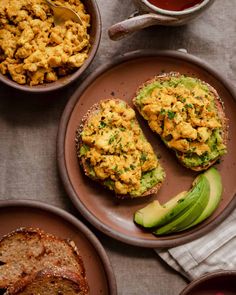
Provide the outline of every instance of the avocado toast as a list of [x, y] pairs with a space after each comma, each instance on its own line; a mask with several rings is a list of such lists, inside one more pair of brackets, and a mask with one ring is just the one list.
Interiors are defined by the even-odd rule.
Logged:
[[76, 135], [76, 145], [77, 155], [81, 165], [86, 175], [90, 178], [100, 183], [107, 188], [115, 192], [116, 196], [123, 198], [130, 197], [137, 197], [146, 196], [157, 192], [164, 180], [165, 174], [154, 152], [152, 147], [145, 137], [136, 119], [134, 110], [124, 101], [117, 99], [106, 99], [92, 106], [84, 117]]
[[159, 134], [166, 146], [175, 151], [176, 156], [181, 163], [188, 168], [197, 171], [205, 170], [215, 163], [220, 157], [226, 153], [226, 145], [228, 133], [227, 120], [225, 116], [222, 102], [216, 90], [211, 86], [205, 82], [199, 79], [172, 72], [170, 73], [157, 76], [140, 86], [135, 95], [133, 102], [143, 117], [147, 120], [150, 127], [153, 131]]

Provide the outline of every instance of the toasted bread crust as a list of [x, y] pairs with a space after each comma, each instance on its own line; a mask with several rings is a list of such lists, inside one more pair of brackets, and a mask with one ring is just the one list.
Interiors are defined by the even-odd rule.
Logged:
[[[36, 236], [41, 243], [41, 252], [37, 254], [37, 261], [41, 262], [42, 260], [45, 261], [45, 257], [55, 257], [52, 255], [58, 255], [52, 251], [47, 245], [53, 242], [53, 245], [58, 245], [61, 249], [62, 245], [63, 247], [62, 251], [67, 251], [66, 254], [71, 258], [70, 262], [73, 262], [73, 265], [66, 266], [65, 264], [61, 263], [58, 257], [54, 259], [58, 263], [54, 264], [52, 260], [50, 267], [56, 267], [61, 265], [61, 268], [66, 268], [71, 271], [78, 273], [81, 277], [85, 278], [85, 270], [83, 262], [73, 241], [65, 240], [50, 234], [46, 233], [40, 229], [36, 228], [20, 228], [4, 236], [0, 240], [0, 251], [3, 254], [7, 252], [9, 247], [6, 249], [4, 247], [8, 242], [13, 243], [15, 242], [17, 247], [20, 239], [22, 242], [22, 237], [24, 237], [24, 242], [29, 244], [28, 252], [30, 253], [36, 250], [32, 248], [31, 243]], [[29, 274], [25, 269], [24, 273], [19, 273], [18, 269], [15, 275], [9, 274], [7, 280], [5, 279], [6, 273], [0, 281], [0, 288], [6, 288], [10, 285], [15, 283], [18, 279], [25, 276], [26, 277], [32, 274], [32, 270], [34, 272], [40, 271], [39, 266], [41, 265], [32, 265], [31, 258], [27, 256], [23, 258], [19, 257], [19, 262], [23, 261], [25, 265], [29, 265], [28, 269], [32, 269]], [[11, 266], [12, 261], [4, 261], [4, 264], [10, 264]]]
[[[41, 285], [45, 281], [49, 279], [56, 281], [59, 280], [63, 281], [64, 286], [65, 285], [69, 285], [73, 288], [74, 287], [77, 295], [78, 294], [82, 295], [88, 294], [89, 289], [86, 281], [83, 276], [77, 273], [72, 272], [66, 269], [52, 268], [47, 268], [49, 269], [44, 269], [27, 277], [23, 278], [19, 280], [14, 284], [9, 287], [6, 292], [5, 295], [13, 295], [20, 294], [29, 287], [33, 282], [37, 288], [37, 282], [38, 280]], [[64, 295], [71, 295], [65, 293]], [[37, 290], [34, 291], [37, 292]], [[39, 285], [38, 288], [40, 287]]]
[[[88, 124], [90, 117], [92, 117], [97, 111], [98, 113], [100, 108], [100, 104], [96, 103], [89, 109], [82, 119], [80, 125], [76, 131], [76, 139], [75, 137], [77, 155], [80, 164], [84, 171], [85, 175], [91, 177], [89, 174], [89, 170], [87, 166], [84, 158], [79, 155], [79, 152], [82, 145], [83, 144], [81, 136], [81, 133], [83, 130]], [[97, 181], [99, 180], [95, 179], [93, 180]], [[100, 102], [101, 104], [102, 102], [102, 101]], [[104, 101], [106, 100], [102, 100]]]
[[[101, 103], [104, 102], [111, 100], [118, 102], [116, 103], [124, 102], [123, 100], [111, 98], [112, 99], [106, 99], [102, 100], [98, 103], [94, 104], [87, 112], [84, 116], [81, 121], [81, 123], [76, 132], [76, 139], [75, 137], [77, 155], [80, 164], [84, 171], [85, 175], [91, 178], [91, 175], [89, 174], [89, 170], [87, 166], [84, 158], [79, 155], [79, 152], [82, 145], [83, 144], [81, 136], [81, 133], [88, 123], [90, 118], [91, 117], [97, 112], [99, 112]], [[140, 197], [144, 197], [153, 194], [157, 193], [160, 188], [162, 185], [163, 181], [159, 182], [155, 186], [143, 193]], [[135, 198], [129, 194], [124, 195], [118, 194], [114, 195], [120, 199], [133, 198]], [[95, 178], [92, 179], [103, 185], [103, 182]], [[126, 103], [125, 101], [126, 107], [131, 107]]]
[[[215, 104], [222, 127], [223, 134], [222, 135], [223, 139], [223, 143], [226, 145], [227, 144], [228, 136], [228, 120], [224, 112], [224, 107], [223, 102], [220, 97], [216, 90], [210, 85], [206, 82], [199, 79], [197, 79], [207, 86], [209, 90], [213, 93], [214, 97]], [[156, 81], [161, 80], [167, 81], [172, 77], [180, 77], [181, 75], [180, 73], [174, 72], [169, 72], [171, 73], [166, 73], [156, 76], [152, 79], [148, 80], [140, 86], [139, 86], [133, 99], [133, 103], [139, 112], [141, 114], [143, 113], [142, 112], [135, 100], [137, 95], [143, 88]], [[220, 156], [210, 161], [207, 165], [201, 166], [190, 167], [186, 165], [185, 164], [182, 160], [182, 155], [178, 156], [176, 155], [180, 163], [187, 168], [188, 168], [195, 171], [202, 171], [206, 170], [215, 163], [216, 163]]]

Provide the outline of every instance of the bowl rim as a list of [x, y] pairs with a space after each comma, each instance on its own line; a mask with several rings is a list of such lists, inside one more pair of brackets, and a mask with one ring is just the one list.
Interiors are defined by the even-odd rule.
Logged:
[[185, 16], [189, 14], [192, 14], [208, 7], [204, 7], [210, 4], [210, 2], [212, 2], [215, 0], [204, 0], [200, 3], [192, 6], [186, 9], [179, 11], [164, 9], [154, 5], [147, 0], [142, 0], [143, 3], [150, 8], [156, 12], [158, 12], [165, 15], [176, 16]]
[[214, 229], [218, 225], [232, 212], [236, 205], [236, 194], [232, 199], [226, 208], [222, 211], [220, 215], [204, 227], [195, 232], [191, 233], [187, 236], [177, 238], [174, 240], [170, 237], [169, 239], [152, 241], [128, 236], [110, 228], [99, 220], [90, 212], [80, 200], [74, 189], [68, 174], [65, 159], [65, 151], [64, 146], [68, 123], [71, 115], [77, 102], [82, 94], [94, 80], [108, 70], [122, 63], [136, 58], [161, 56], [168, 57], [177, 58], [181, 60], [187, 61], [201, 67], [221, 81], [224, 86], [232, 95], [236, 102], [236, 91], [227, 78], [221, 76], [213, 67], [203, 60], [191, 54], [174, 50], [161, 50], [143, 49], [125, 53], [100, 66], [90, 75], [86, 78], [80, 86], [69, 99], [61, 116], [58, 128], [57, 139], [57, 164], [61, 180], [68, 196], [76, 208], [83, 216], [86, 220], [103, 233], [115, 239], [130, 245], [139, 246], [149, 248], [165, 248], [178, 246], [191, 241], [200, 237]]
[[236, 270], [220, 270], [222, 271], [217, 271], [210, 273], [208, 273], [194, 280], [183, 289], [179, 295], [189, 295], [193, 288], [206, 281], [210, 279], [216, 278], [224, 276], [225, 277], [231, 276], [236, 277]]
[[19, 84], [1, 73], [0, 74], [0, 82], [18, 90], [30, 93], [44, 93], [54, 91], [66, 87], [72, 83], [83, 74], [92, 62], [97, 52], [100, 43], [102, 30], [102, 24], [100, 11], [96, 0], [90, 0], [94, 10], [94, 16], [93, 18], [95, 30], [95, 34], [93, 39], [94, 41], [89, 52], [89, 55], [84, 64], [68, 77], [67, 76], [63, 77], [64, 79], [62, 83], [57, 82], [60, 80], [51, 83], [33, 86]]
[[93, 246], [97, 252], [103, 266], [107, 279], [107, 285], [109, 289], [109, 294], [113, 295], [117, 295], [117, 288], [116, 279], [112, 265], [108, 256], [105, 249], [99, 240], [91, 230], [83, 223], [73, 215], [65, 210], [59, 207], [46, 203], [39, 201], [28, 199], [21, 199], [19, 200], [10, 199], [6, 200], [0, 200], [0, 208], [11, 207], [17, 207], [19, 208], [24, 207], [38, 209], [54, 214], [58, 216], [69, 223], [73, 225], [81, 232], [82, 232], [87, 239]]

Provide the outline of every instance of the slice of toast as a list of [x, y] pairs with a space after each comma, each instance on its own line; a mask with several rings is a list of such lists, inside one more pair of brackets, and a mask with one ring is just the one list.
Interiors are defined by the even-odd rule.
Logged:
[[[186, 167], [195, 171], [200, 171], [208, 169], [211, 166], [221, 157], [221, 154], [211, 159], [203, 164], [192, 166], [186, 163], [185, 159], [189, 151], [184, 152], [177, 150], [170, 146], [168, 140], [167, 141], [161, 133], [165, 129], [164, 120], [160, 120], [160, 115], [167, 117], [169, 114], [171, 119], [174, 115], [171, 108], [174, 105], [170, 106], [170, 110], [163, 115], [158, 110], [155, 114], [157, 117], [157, 124], [159, 128], [158, 132], [156, 128], [155, 129], [156, 125], [152, 123], [150, 125], [150, 118], [142, 109], [146, 106], [142, 103], [143, 97], [139, 96], [145, 88], [152, 86], [155, 82], [161, 84], [157, 87], [161, 87], [166, 82], [171, 81], [172, 78], [179, 78], [183, 77], [193, 79], [198, 83], [202, 85], [207, 88], [210, 95], [209, 96], [213, 97], [214, 108], [217, 115], [217, 120], [221, 123], [220, 132], [219, 130], [222, 141], [222, 145], [226, 146], [222, 151], [222, 155], [226, 153], [226, 147], [228, 136], [228, 120], [225, 115], [223, 103], [218, 93], [212, 86], [205, 82], [199, 79], [195, 78], [187, 77], [175, 72], [171, 72], [157, 76], [152, 79], [147, 81], [142, 85], [138, 89], [134, 98], [133, 97], [133, 102], [136, 107], [142, 116], [148, 121], [149, 125], [153, 131], [159, 134], [161, 138], [168, 147], [175, 151], [176, 156], [182, 165], [186, 166]], [[183, 101], [181, 95], [178, 95], [181, 97], [176, 96], [179, 103]], [[157, 100], [160, 98], [156, 97], [154, 103], [158, 106]], [[150, 89], [149, 97], [152, 95], [151, 93], [155, 88]], [[192, 104], [187, 104], [187, 106], [192, 108]], [[176, 124], [175, 128], [173, 132], [176, 132], [177, 124]], [[185, 123], [189, 123], [191, 118], [188, 117], [188, 122]], [[193, 140], [186, 139], [190, 141], [190, 146]], [[196, 125], [193, 127], [197, 129]], [[212, 133], [213, 128], [210, 130]], [[164, 107], [162, 111], [165, 111]], [[149, 98], [149, 103], [151, 102]], [[194, 155], [194, 152], [191, 153]]]
[[[91, 173], [91, 161], [83, 154], [81, 154], [81, 150], [84, 146], [83, 135], [82, 137], [83, 132], [89, 125], [94, 116], [98, 116], [101, 111], [101, 107], [103, 103], [114, 103], [114, 108], [113, 112], [114, 116], [117, 116], [117, 120], [114, 124], [114, 127], [111, 122], [110, 124], [108, 119], [105, 115], [101, 124], [101, 119], [97, 124], [94, 129], [97, 129], [93, 132], [96, 134], [99, 133], [99, 128], [96, 126], [109, 126], [109, 130], [113, 130], [113, 126], [117, 131], [119, 127], [123, 132], [126, 127], [123, 126], [128, 126], [130, 122], [126, 122], [125, 111], [130, 110], [134, 112], [132, 108], [125, 102], [119, 99], [105, 99], [107, 100], [102, 100], [98, 103], [93, 105], [83, 118], [81, 124], [77, 130], [76, 135], [76, 145], [77, 155], [82, 168], [85, 174], [86, 175], [107, 188], [111, 190], [115, 191], [116, 197], [120, 198], [141, 197], [156, 193], [160, 188], [165, 176], [164, 171], [161, 166], [151, 146], [147, 141], [145, 137], [142, 132], [134, 113], [134, 117], [129, 120], [135, 123], [136, 128], [140, 134], [144, 139], [150, 147], [150, 152], [155, 159], [156, 163], [157, 163], [156, 168], [159, 169], [161, 177], [150, 187], [149, 187], [139, 195], [135, 195], [130, 192], [121, 193], [116, 190], [113, 186], [106, 185], [108, 179], [110, 179], [109, 181], [113, 181], [118, 180], [122, 183], [119, 178], [118, 171], [115, 171], [114, 174], [107, 177], [103, 179], [99, 179], [95, 173]], [[122, 154], [126, 154], [124, 156], [126, 158], [130, 151], [124, 152], [118, 148], [114, 151], [107, 151], [100, 148], [95, 147], [99, 138], [98, 138], [93, 142], [89, 143], [88, 149], [94, 151], [94, 153], [101, 152], [101, 158], [106, 156], [111, 157], [115, 156], [117, 159], [122, 159]], [[118, 141], [123, 144], [123, 140], [125, 140], [126, 135], [125, 131], [118, 135]], [[113, 163], [114, 168], [120, 166], [121, 166], [121, 161], [119, 160]], [[116, 113], [116, 105], [122, 115]], [[124, 109], [124, 114], [120, 108], [121, 104]], [[119, 121], [120, 117], [119, 116], [124, 117]], [[132, 132], [132, 127], [128, 130]], [[132, 138], [128, 138], [128, 140], [132, 141]], [[111, 180], [109, 177], [113, 177], [113, 180]], [[134, 163], [131, 163], [131, 168]], [[125, 162], [124, 165], [128, 165]], [[121, 139], [122, 135], [124, 137]], [[86, 145], [88, 144], [86, 141]]]
[[83, 262], [73, 242], [61, 239], [50, 234], [47, 234], [40, 229], [24, 228], [20, 228], [4, 236], [0, 241], [0, 288], [7, 288], [12, 284], [21, 279], [46, 268], [50, 268], [54, 267], [66, 269], [79, 275], [84, 278], [86, 285], [85, 272]]
[[72, 272], [65, 269], [49, 268], [51, 269], [45, 269], [38, 272], [25, 278], [19, 280], [8, 288], [4, 295], [57, 295], [83, 295], [88, 294], [88, 287], [83, 277], [77, 273]]

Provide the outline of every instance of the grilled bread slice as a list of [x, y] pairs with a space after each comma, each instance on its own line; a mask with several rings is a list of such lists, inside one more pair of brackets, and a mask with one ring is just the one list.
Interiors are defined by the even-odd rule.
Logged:
[[223, 104], [216, 90], [211, 86], [205, 82], [199, 79], [185, 76], [178, 73], [168, 73], [153, 78], [139, 87], [133, 100], [134, 105], [136, 106], [140, 113], [148, 122], [151, 129], [159, 135], [164, 142], [170, 149], [174, 150], [177, 157], [182, 164], [188, 168], [197, 171], [205, 170], [215, 163], [220, 157], [226, 153], [226, 147], [228, 132], [227, 120], [224, 111]]
[[79, 255], [74, 243], [61, 239], [50, 234], [46, 234], [40, 229], [22, 228], [17, 230], [16, 230], [5, 236], [0, 241], [0, 288], [7, 288], [12, 284], [21, 279], [46, 268], [56, 267], [65, 268], [69, 271], [77, 273], [85, 280], [84, 284], [86, 284], [84, 265], [80, 256]]
[[61, 294], [66, 295], [83, 295], [88, 294], [88, 287], [83, 277], [77, 273], [72, 272], [65, 269], [61, 269], [53, 268], [51, 269], [45, 269], [38, 272], [25, 278], [19, 280], [8, 288], [4, 295], [39, 295], [57, 295]]
[[162, 184], [165, 174], [154, 152], [152, 147], [145, 137], [136, 119], [134, 110], [124, 101], [117, 99], [106, 99], [97, 104], [93, 105], [84, 117], [76, 135], [76, 146], [78, 158], [84, 171], [87, 176], [103, 185], [107, 188], [114, 191], [116, 195], [121, 198], [146, 196], [157, 192]]

